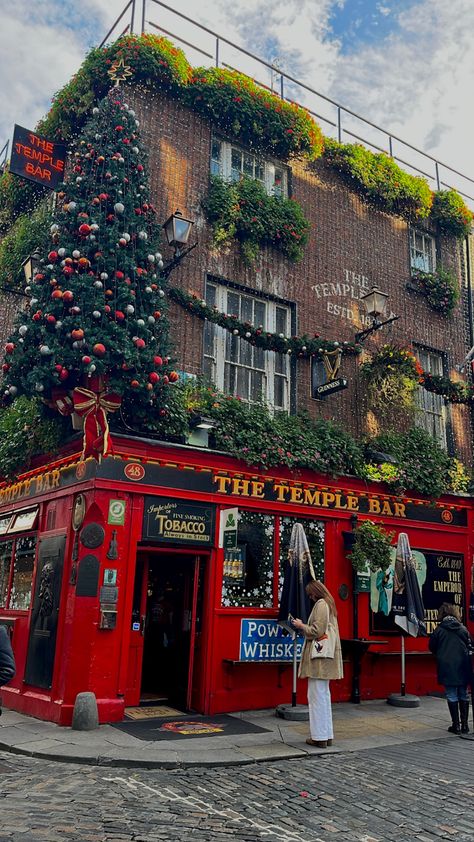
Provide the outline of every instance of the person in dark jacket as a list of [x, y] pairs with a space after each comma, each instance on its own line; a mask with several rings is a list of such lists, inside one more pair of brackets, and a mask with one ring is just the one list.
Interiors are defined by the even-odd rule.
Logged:
[[3, 625], [0, 625], [0, 687], [14, 678], [16, 669], [14, 657], [7, 628]]
[[471, 654], [471, 640], [468, 630], [460, 621], [460, 612], [457, 606], [447, 603], [442, 603], [438, 613], [438, 620], [439, 624], [431, 636], [429, 642], [429, 648], [436, 658], [438, 682], [444, 686], [452, 724], [447, 730], [456, 734], [469, 733], [468, 720], [469, 709], [468, 688], [472, 673]]

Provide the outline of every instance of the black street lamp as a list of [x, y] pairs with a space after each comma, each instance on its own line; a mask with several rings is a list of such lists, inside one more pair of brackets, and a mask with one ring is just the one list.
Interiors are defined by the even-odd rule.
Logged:
[[355, 338], [356, 342], [361, 342], [371, 334], [384, 326], [393, 322], [399, 318], [399, 316], [394, 316], [381, 322], [379, 318], [385, 316], [388, 294], [383, 292], [374, 286], [370, 291], [359, 299], [364, 305], [368, 316], [372, 318], [372, 325], [367, 329], [356, 334]]
[[165, 222], [162, 227], [164, 229], [168, 244], [174, 249], [174, 258], [163, 268], [163, 272], [166, 278], [170, 273], [192, 249], [196, 248], [197, 242], [187, 248], [189, 236], [195, 221], [185, 218], [179, 210], [176, 210]]
[[40, 255], [38, 251], [34, 251], [34, 252], [27, 256], [21, 264], [25, 275], [26, 284], [29, 285], [33, 277], [35, 270], [39, 267]]

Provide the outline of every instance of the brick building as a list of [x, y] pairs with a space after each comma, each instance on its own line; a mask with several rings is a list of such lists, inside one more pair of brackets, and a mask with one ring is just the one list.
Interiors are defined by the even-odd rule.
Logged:
[[[114, 456], [99, 463], [78, 461], [78, 440], [69, 443], [53, 465], [41, 465], [0, 490], [1, 617], [12, 629], [19, 670], [16, 680], [4, 692], [5, 704], [68, 725], [77, 692], [93, 689], [98, 699], [101, 721], [120, 719], [126, 705], [137, 705], [141, 699], [166, 699], [180, 707], [207, 713], [270, 706], [289, 700], [291, 684], [289, 643], [276, 625], [282, 568], [293, 523], [302, 521], [308, 534], [316, 575], [324, 578], [337, 600], [346, 666], [345, 679], [334, 683], [334, 699], [379, 697], [398, 687], [399, 639], [378, 607], [375, 583], [358, 596], [343, 541], [355, 514], [408, 534], [424, 577], [424, 595], [429, 622], [434, 623], [438, 601], [451, 591], [467, 615], [471, 558], [474, 550], [471, 498], [448, 495], [433, 502], [416, 495], [396, 499], [386, 486], [345, 477], [337, 480], [305, 470], [295, 473], [282, 466], [268, 472], [209, 449], [116, 435]], [[369, 207], [326, 162], [259, 156], [165, 92], [131, 89], [126, 97], [140, 120], [142, 137], [149, 149], [152, 196], [159, 220], [178, 209], [194, 220], [197, 246], [172, 274], [173, 284], [218, 308], [271, 332], [288, 336], [317, 335], [339, 343], [353, 342], [356, 333], [367, 326], [360, 299], [374, 284], [389, 294], [389, 311], [400, 318], [365, 341], [367, 350], [388, 342], [413, 346], [425, 372], [457, 378], [457, 369], [472, 345], [469, 263], [465, 241], [439, 235], [432, 222], [409, 225], [402, 217]], [[178, 369], [190, 375], [206, 374], [223, 391], [250, 401], [263, 397], [271, 406], [292, 413], [303, 408], [314, 418], [334, 419], [358, 437], [376, 430], [377, 422], [368, 411], [365, 386], [359, 374], [360, 357], [344, 356], [341, 369], [349, 387], [321, 401], [311, 395], [311, 361], [260, 349], [171, 303], [171, 329]], [[245, 174], [260, 181], [268, 192], [296, 199], [312, 226], [302, 260], [293, 264], [272, 247], [264, 247], [252, 266], [244, 262], [236, 242], [217, 249], [203, 209], [212, 173], [232, 182]], [[446, 403], [442, 397], [420, 388], [418, 422], [450, 452], [470, 464], [472, 452], [471, 421], [467, 405]], [[456, 273], [462, 295], [451, 317], [435, 312], [411, 282], [412, 268], [431, 272], [439, 265]], [[437, 686], [425, 639], [409, 643], [408, 688], [423, 694]], [[235, 548], [225, 547], [222, 526], [229, 509], [239, 511]], [[364, 659], [359, 688], [360, 655], [373, 640], [370, 658]], [[47, 585], [53, 610], [46, 614], [43, 600]]]

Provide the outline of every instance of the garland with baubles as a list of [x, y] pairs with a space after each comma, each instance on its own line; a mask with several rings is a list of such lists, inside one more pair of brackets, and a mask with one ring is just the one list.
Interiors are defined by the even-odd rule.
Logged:
[[248, 322], [242, 322], [235, 315], [225, 314], [210, 306], [196, 295], [188, 293], [176, 287], [168, 287], [167, 292], [168, 296], [186, 310], [203, 320], [207, 320], [231, 332], [234, 336], [238, 336], [253, 345], [268, 351], [285, 354], [291, 354], [300, 358], [308, 358], [321, 355], [326, 352], [340, 348], [343, 355], [357, 356], [363, 349], [358, 343], [332, 341], [324, 339], [317, 334], [312, 338], [306, 335], [289, 337], [267, 331], [261, 326], [256, 326]]

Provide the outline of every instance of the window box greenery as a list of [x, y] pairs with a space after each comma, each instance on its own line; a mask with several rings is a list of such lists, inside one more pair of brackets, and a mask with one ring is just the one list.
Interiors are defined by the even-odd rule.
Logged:
[[451, 271], [440, 268], [436, 272], [432, 273], [424, 272], [420, 270], [415, 270], [412, 274], [412, 279], [415, 283], [413, 288], [424, 295], [430, 307], [437, 312], [447, 316], [451, 315], [460, 297], [460, 293], [457, 279], [455, 274]]
[[302, 257], [303, 249], [308, 237], [309, 225], [300, 206], [296, 201], [268, 195], [260, 182], [246, 178], [234, 183], [228, 183], [217, 177], [212, 177], [209, 193], [204, 205], [206, 215], [213, 228], [214, 243], [221, 246], [234, 237], [239, 243], [243, 259], [248, 263], [252, 263], [256, 258], [260, 249], [268, 245], [277, 249], [291, 261], [297, 261]]

